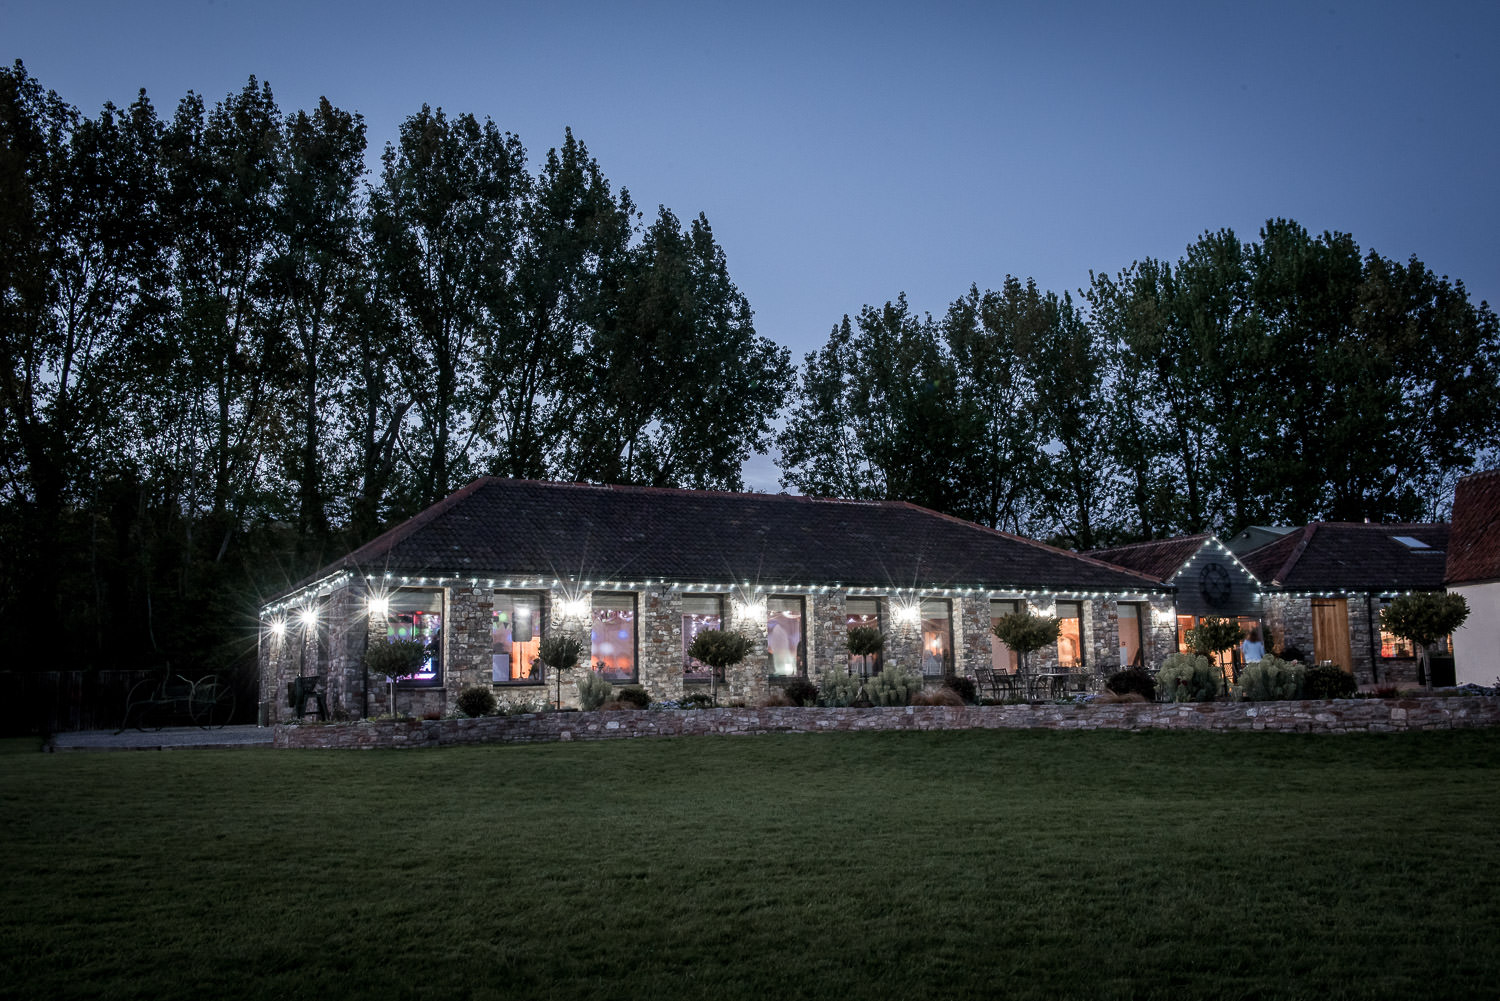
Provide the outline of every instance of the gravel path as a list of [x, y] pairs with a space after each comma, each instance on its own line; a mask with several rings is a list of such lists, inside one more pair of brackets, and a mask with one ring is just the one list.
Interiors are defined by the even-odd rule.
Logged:
[[166, 750], [190, 748], [271, 747], [273, 728], [250, 725], [238, 725], [209, 730], [192, 727], [168, 728], [158, 731], [139, 731], [131, 728], [117, 734], [109, 730], [62, 733], [56, 735], [49, 749], [59, 751], [147, 750]]

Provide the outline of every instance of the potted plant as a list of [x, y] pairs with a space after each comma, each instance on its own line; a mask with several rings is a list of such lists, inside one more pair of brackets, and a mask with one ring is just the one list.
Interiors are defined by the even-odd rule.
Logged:
[[[1231, 650], [1240, 643], [1242, 636], [1238, 621], [1227, 618], [1203, 617], [1195, 628], [1187, 630], [1184, 637], [1193, 652], [1206, 658], [1217, 665], [1217, 655], [1224, 651]], [[1223, 693], [1228, 694], [1230, 682], [1237, 682], [1238, 674], [1231, 659], [1231, 677], [1223, 677]]]
[[1031, 654], [1056, 641], [1060, 633], [1060, 622], [1056, 617], [1037, 615], [1025, 610], [1005, 615], [996, 620], [993, 627], [993, 634], [1018, 655], [1021, 677], [1030, 680], [1029, 658]]
[[878, 654], [883, 650], [884, 636], [876, 626], [857, 626], [848, 630], [847, 645], [850, 654], [861, 657], [861, 676], [864, 680], [869, 678], [868, 663], [869, 656]]
[[557, 682], [557, 696], [555, 704], [557, 708], [561, 709], [560, 694], [562, 672], [572, 669], [578, 664], [582, 648], [581, 642], [574, 637], [559, 635], [551, 635], [543, 638], [539, 645], [539, 658], [544, 665], [552, 670]]
[[393, 639], [386, 643], [373, 643], [367, 647], [364, 662], [369, 673], [386, 678], [389, 684], [391, 715], [396, 716], [395, 696], [397, 679], [411, 675], [420, 670], [427, 658], [427, 644], [418, 639]]
[[688, 655], [710, 667], [711, 694], [713, 704], [717, 706], [717, 680], [720, 673], [726, 669], [742, 662], [752, 649], [750, 640], [738, 632], [708, 629], [698, 632], [689, 648]]
[[1412, 642], [1418, 653], [1418, 683], [1430, 689], [1432, 681], [1428, 648], [1440, 638], [1449, 635], [1467, 620], [1470, 608], [1462, 595], [1433, 592], [1418, 592], [1397, 597], [1381, 610], [1380, 619], [1382, 628], [1394, 635]]

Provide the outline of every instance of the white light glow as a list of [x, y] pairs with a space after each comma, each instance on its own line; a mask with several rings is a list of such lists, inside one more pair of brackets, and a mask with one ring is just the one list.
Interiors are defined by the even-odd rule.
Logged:
[[389, 611], [389, 599], [382, 596], [377, 596], [369, 598], [368, 605], [368, 611], [371, 616], [383, 618], [387, 616]]
[[278, 618], [271, 621], [269, 627], [271, 632], [274, 637], [281, 638], [285, 632], [285, 625], [284, 621]]
[[317, 623], [317, 610], [310, 608], [306, 608], [299, 615], [299, 620], [304, 627], [311, 628]]

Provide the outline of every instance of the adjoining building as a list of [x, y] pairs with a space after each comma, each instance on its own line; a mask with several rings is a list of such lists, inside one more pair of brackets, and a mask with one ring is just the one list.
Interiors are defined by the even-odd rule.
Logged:
[[[883, 660], [920, 671], [935, 684], [950, 675], [974, 676], [980, 664], [1013, 671], [1014, 655], [991, 637], [994, 618], [1024, 608], [1061, 619], [1060, 641], [1035, 657], [1038, 668], [1107, 674], [1136, 658], [1153, 665], [1177, 646], [1172, 587], [1153, 577], [907, 504], [485, 478], [468, 486], [329, 566], [261, 609], [260, 656], [262, 710], [271, 720], [287, 716], [285, 686], [299, 676], [316, 676], [333, 710], [357, 717], [388, 712], [386, 686], [364, 674], [367, 644], [408, 636], [428, 640], [430, 656], [422, 671], [397, 687], [401, 711], [445, 712], [460, 690], [490, 684], [501, 701], [541, 703], [557, 690], [537, 659], [541, 638], [554, 632], [579, 638], [587, 663], [617, 683], [640, 683], [658, 700], [708, 688], [709, 672], [685, 654], [697, 632], [714, 627], [739, 630], [752, 640], [753, 653], [722, 682], [722, 699], [752, 701], [791, 678], [851, 668], [847, 632], [858, 624], [879, 627], [886, 639]], [[576, 704], [575, 677], [563, 677], [562, 703]]]
[[1449, 591], [1464, 597], [1469, 607], [1469, 618], [1452, 636], [1457, 682], [1492, 686], [1500, 676], [1500, 469], [1473, 474], [1460, 480], [1455, 491], [1452, 528], [1446, 559], [1445, 582]]
[[[1205, 533], [1090, 551], [1092, 557], [1145, 574], [1174, 592], [1175, 652], [1188, 652], [1187, 632], [1208, 617], [1237, 619], [1244, 636], [1263, 629], [1262, 584], [1228, 547], [1211, 534]], [[1234, 673], [1238, 668], [1238, 648], [1220, 654], [1220, 666]]]
[[[1417, 659], [1411, 644], [1380, 629], [1380, 611], [1393, 597], [1413, 591], [1443, 591], [1450, 526], [1445, 524], [1318, 523], [1310, 524], [1240, 557], [1247, 569], [1262, 582], [1264, 618], [1268, 630], [1267, 649], [1285, 655], [1290, 651], [1312, 661], [1333, 663], [1354, 675], [1363, 686], [1410, 685], [1417, 683]], [[1452, 683], [1440, 676], [1435, 665], [1434, 681]]]

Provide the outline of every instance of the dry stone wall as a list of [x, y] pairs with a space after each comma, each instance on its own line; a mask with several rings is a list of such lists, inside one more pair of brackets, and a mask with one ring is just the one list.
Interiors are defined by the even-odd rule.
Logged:
[[525, 714], [517, 716], [428, 721], [383, 720], [331, 725], [279, 725], [273, 739], [277, 748], [411, 748], [493, 743], [523, 743], [712, 735], [978, 729], [1143, 730], [1147, 729], [1342, 734], [1490, 727], [1500, 725], [1500, 697], [1378, 699], [1220, 704], [1026, 705], [977, 707], [900, 707], [863, 709], [783, 708]]

